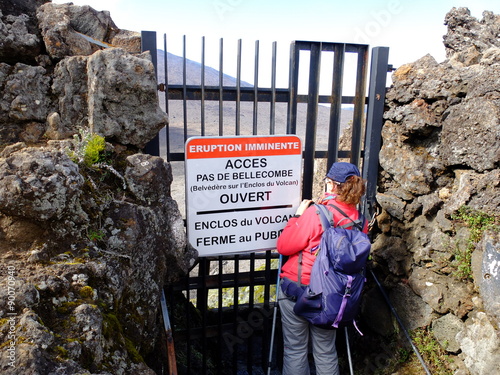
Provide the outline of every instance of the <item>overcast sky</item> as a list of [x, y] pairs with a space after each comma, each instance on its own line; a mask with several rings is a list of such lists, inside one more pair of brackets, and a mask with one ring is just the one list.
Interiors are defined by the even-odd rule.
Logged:
[[[396, 67], [416, 60], [429, 53], [440, 63], [446, 58], [442, 38], [446, 33], [445, 16], [454, 7], [467, 7], [473, 16], [481, 20], [483, 11], [488, 10], [500, 15], [500, 0], [424, 0], [416, 1], [394, 0], [307, 0], [103, 0], [73, 0], [74, 5], [89, 5], [98, 10], [109, 10], [114, 23], [121, 29], [157, 31], [160, 38], [158, 48], [163, 48], [163, 34], [167, 33], [167, 45], [170, 52], [182, 55], [182, 36], [186, 35], [188, 50], [187, 57], [200, 62], [201, 36], [206, 36], [206, 51], [216, 51], [213, 59], [207, 57], [207, 64], [217, 68], [218, 60], [219, 39], [224, 37], [224, 55], [235, 53], [238, 39], [243, 39], [243, 60], [251, 62], [253, 67], [255, 41], [260, 39], [261, 59], [270, 59], [272, 41], [278, 41], [278, 66], [288, 66], [289, 43], [293, 40], [306, 40], [368, 44], [372, 46], [386, 46], [390, 48], [389, 62]], [[253, 81], [253, 68], [242, 72], [242, 80]], [[234, 75], [232, 64], [224, 62], [228, 74]], [[67, 1], [53, 0], [55, 4]], [[287, 74], [283, 74], [283, 80], [287, 79]]]

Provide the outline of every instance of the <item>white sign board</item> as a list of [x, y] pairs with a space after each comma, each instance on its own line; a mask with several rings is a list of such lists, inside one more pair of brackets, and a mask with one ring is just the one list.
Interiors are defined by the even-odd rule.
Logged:
[[216, 255], [240, 252], [274, 249], [279, 235], [291, 216], [295, 213], [300, 201], [302, 148], [300, 138], [293, 135], [273, 136], [203, 137], [190, 138], [186, 142], [186, 179], [187, 225], [188, 239], [192, 246], [198, 250], [200, 256]]

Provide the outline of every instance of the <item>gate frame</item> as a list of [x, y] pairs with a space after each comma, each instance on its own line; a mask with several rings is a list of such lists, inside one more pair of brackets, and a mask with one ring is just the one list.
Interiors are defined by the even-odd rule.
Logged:
[[[202, 82], [200, 86], [186, 86], [186, 42], [184, 36], [183, 85], [168, 85], [166, 35], [164, 39], [165, 63], [165, 83], [159, 83], [158, 89], [165, 92], [165, 106], [168, 113], [168, 100], [183, 100], [184, 118], [184, 138], [187, 139], [186, 100], [200, 100], [202, 104], [202, 137], [204, 133], [204, 100], [218, 100], [221, 114], [224, 101], [236, 101], [236, 135], [239, 135], [239, 106], [241, 101], [254, 101], [254, 134], [257, 134], [256, 117], [258, 101], [271, 103], [269, 133], [274, 134], [274, 107], [277, 102], [288, 103], [287, 134], [296, 134], [297, 103], [308, 103], [307, 110], [302, 195], [310, 197], [312, 193], [314, 162], [315, 158], [327, 158], [328, 166], [339, 158], [349, 158], [352, 163], [358, 165], [363, 157], [362, 177], [367, 180], [367, 190], [360, 208], [365, 217], [370, 217], [375, 213], [377, 179], [387, 75], [393, 69], [388, 63], [389, 47], [372, 47], [368, 92], [365, 98], [368, 54], [369, 45], [322, 42], [293, 41], [290, 47], [290, 73], [288, 89], [277, 89], [275, 85], [276, 73], [276, 41], [273, 45], [271, 88], [240, 87], [241, 51], [241, 40], [238, 41], [238, 62], [236, 87], [223, 86], [222, 58], [223, 40], [220, 41], [219, 87], [206, 87], [204, 81], [204, 69], [205, 39], [202, 39]], [[174, 303], [173, 290], [198, 291], [196, 308], [201, 311], [202, 327], [203, 373], [207, 372], [207, 331], [213, 328], [206, 325], [208, 289], [215, 288], [219, 290], [219, 306], [222, 305], [222, 287], [249, 285], [251, 289], [250, 310], [253, 306], [253, 290], [256, 285], [264, 285], [264, 309], [276, 308], [270, 300], [270, 287], [277, 278], [277, 270], [271, 268], [271, 259], [277, 258], [276, 252], [268, 251], [263, 254], [250, 253], [230, 256], [209, 257], [198, 259], [199, 275], [193, 278], [188, 275], [176, 286], [171, 286], [169, 291], [171, 307]], [[327, 152], [315, 150], [317, 107], [319, 103], [330, 103], [330, 115], [328, 147]], [[341, 104], [354, 104], [353, 129], [350, 151], [338, 151]], [[342, 97], [342, 82], [345, 52], [358, 52], [355, 97]], [[319, 76], [321, 55], [322, 51], [334, 51], [334, 61], [332, 94], [328, 96], [319, 95]], [[298, 95], [298, 71], [300, 51], [311, 52], [308, 95]], [[156, 73], [157, 67], [157, 52], [156, 32], [141, 31], [141, 51], [150, 51]], [[229, 259], [235, 260], [235, 272], [231, 274], [209, 275], [210, 262], [218, 262], [220, 271], [223, 261]], [[159, 134], [145, 146], [144, 152], [160, 157], [160, 141]], [[184, 153], [170, 153], [167, 125], [167, 161], [184, 161]], [[248, 273], [238, 272], [238, 261], [248, 258], [252, 266]], [[254, 271], [255, 259], [265, 256], [265, 271]], [[263, 368], [268, 365], [266, 355], [269, 350], [268, 341], [263, 343], [261, 356]], [[257, 83], [258, 69], [259, 41], [255, 43], [255, 80]], [[236, 307], [232, 329], [236, 332], [238, 321], [238, 300], [235, 295], [234, 303]], [[216, 329], [220, 350], [222, 343], [222, 320]], [[247, 369], [252, 373], [250, 349], [247, 354]], [[269, 332], [269, 321], [264, 320], [262, 328], [263, 333]], [[188, 319], [185, 334], [188, 342], [191, 334]], [[219, 113], [219, 135], [222, 135], [222, 118]], [[233, 368], [236, 373], [237, 357], [233, 353]], [[363, 124], [365, 128], [364, 151], [362, 145]], [[187, 354], [189, 359], [191, 347], [187, 345]], [[218, 358], [219, 370], [223, 359]], [[186, 309], [190, 303], [186, 297]], [[188, 364], [187, 373], [191, 372]]]

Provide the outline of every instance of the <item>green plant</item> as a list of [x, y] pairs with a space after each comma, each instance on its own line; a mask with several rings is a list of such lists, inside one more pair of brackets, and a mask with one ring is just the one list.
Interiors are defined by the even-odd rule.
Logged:
[[67, 153], [74, 162], [88, 169], [85, 174], [90, 185], [94, 190], [101, 190], [94, 180], [96, 174], [88, 172], [98, 172], [98, 179], [101, 183], [112, 175], [118, 177], [121, 181], [123, 190], [127, 189], [126, 179], [112, 166], [112, 152], [106, 149], [106, 143], [105, 138], [97, 134], [93, 133], [88, 129], [81, 128], [79, 132], [73, 136], [72, 147], [66, 149]]
[[80, 302], [76, 301], [71, 301], [69, 302], [64, 302], [60, 304], [60, 305], [56, 307], [56, 311], [60, 314], [68, 314], [72, 312], [79, 304], [80, 306]]
[[68, 351], [64, 347], [60, 346], [55, 346], [53, 349], [53, 350], [56, 355], [58, 359], [65, 359], [69, 358]]
[[68, 152], [69, 156], [77, 163], [87, 167], [91, 167], [95, 164], [101, 161], [101, 156], [103, 155], [106, 145], [105, 138], [97, 134], [93, 133], [88, 129], [80, 129], [78, 134], [73, 135], [73, 149]]
[[130, 359], [135, 363], [139, 363], [144, 362], [144, 360], [136, 348], [131, 340], [125, 337], [125, 346], [128, 353]]
[[480, 241], [484, 231], [490, 228], [498, 227], [499, 218], [471, 208], [463, 205], [452, 217], [452, 219], [463, 222], [469, 229], [470, 233], [465, 249], [456, 248], [454, 255], [454, 265], [456, 268], [455, 276], [464, 279], [472, 279], [471, 258], [477, 243]]
[[399, 353], [398, 360], [400, 363], [404, 363], [408, 361], [412, 353], [411, 352], [408, 348], [402, 347], [398, 349], [398, 355]]
[[453, 372], [448, 366], [450, 359], [446, 352], [435, 339], [430, 329], [428, 328], [420, 328], [412, 331], [411, 335], [415, 345], [422, 356], [432, 374], [437, 375], [451, 375]]
[[85, 286], [80, 289], [79, 293], [82, 298], [89, 298], [93, 297], [93, 295], [94, 291], [92, 287], [88, 286]]
[[100, 158], [100, 154], [105, 150], [105, 139], [101, 136], [94, 133], [89, 140], [85, 148], [84, 157], [84, 162], [87, 166], [91, 166], [98, 162]]
[[105, 234], [102, 230], [96, 230], [90, 229], [88, 232], [88, 239], [93, 242], [104, 240]]

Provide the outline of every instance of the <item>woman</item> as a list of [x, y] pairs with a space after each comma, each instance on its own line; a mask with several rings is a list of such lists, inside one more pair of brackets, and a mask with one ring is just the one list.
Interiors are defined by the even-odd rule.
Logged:
[[[339, 375], [338, 360], [335, 344], [336, 329], [324, 329], [311, 325], [308, 321], [294, 313], [294, 296], [288, 295], [282, 290], [279, 301], [283, 328], [284, 348], [283, 375], [309, 375], [308, 352], [309, 338], [311, 340], [317, 375]], [[301, 287], [309, 284], [311, 271], [316, 255], [311, 250], [319, 244], [323, 230], [319, 217], [314, 207], [309, 207], [313, 200], [303, 200], [299, 206], [295, 216], [290, 219], [277, 241], [277, 248], [279, 253], [288, 257], [280, 275], [281, 279], [287, 278]], [[353, 220], [358, 219], [359, 213], [356, 207], [365, 192], [365, 184], [357, 167], [351, 163], [337, 162], [332, 165], [326, 176], [326, 192], [317, 203], [325, 204], [332, 213], [335, 226], [341, 221], [345, 225], [345, 217], [335, 209], [327, 206], [332, 204], [338, 207]], [[366, 234], [368, 230], [366, 222], [363, 230]]]

